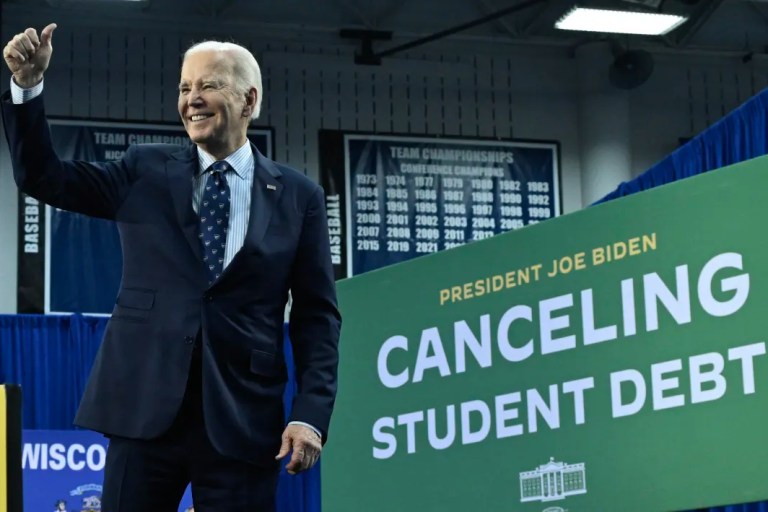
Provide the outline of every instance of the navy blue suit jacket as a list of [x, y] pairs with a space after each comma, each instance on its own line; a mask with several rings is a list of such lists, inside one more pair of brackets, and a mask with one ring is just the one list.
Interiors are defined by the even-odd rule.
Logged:
[[0, 100], [16, 181], [22, 191], [54, 207], [117, 221], [122, 243], [123, 273], [119, 294], [74, 423], [110, 435], [144, 439], [160, 436], [170, 427], [179, 409], [185, 390], [195, 337], [202, 332], [203, 415], [213, 445], [224, 455], [255, 462], [271, 461], [278, 451], [284, 420], [282, 397], [287, 374], [283, 354], [284, 307], [290, 290], [293, 300], [289, 325], [299, 387], [289, 420], [303, 421], [321, 429], [325, 441], [337, 386], [337, 346], [341, 320], [336, 303], [323, 190], [302, 174], [265, 158], [254, 147], [255, 169], [249, 223], [244, 245], [213, 286], [208, 286], [198, 234], [198, 218], [192, 209], [192, 178], [198, 167], [197, 147], [153, 144], [131, 146], [121, 161], [102, 163], [60, 161], [52, 147], [41, 96], [22, 105], [13, 105], [7, 92]]

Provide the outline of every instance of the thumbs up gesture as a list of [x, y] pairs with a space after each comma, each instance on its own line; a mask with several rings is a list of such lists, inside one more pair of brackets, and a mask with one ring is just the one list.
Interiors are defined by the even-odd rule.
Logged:
[[28, 28], [24, 32], [17, 34], [8, 42], [3, 51], [3, 56], [16, 84], [23, 88], [30, 88], [39, 83], [48, 67], [52, 53], [52, 35], [57, 26], [53, 23], [47, 26], [38, 34], [34, 28]]

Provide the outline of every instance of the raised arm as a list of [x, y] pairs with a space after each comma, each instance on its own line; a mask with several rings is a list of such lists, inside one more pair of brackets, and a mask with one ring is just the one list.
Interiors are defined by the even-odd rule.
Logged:
[[6, 93], [0, 99], [5, 130], [11, 155], [15, 181], [22, 191], [52, 206], [97, 217], [114, 218], [115, 214], [133, 181], [135, 166], [131, 160], [133, 153], [129, 150], [121, 161], [104, 163], [70, 162], [60, 160], [54, 151], [45, 114], [42, 95], [42, 81], [52, 56], [52, 35], [57, 25], [52, 23], [45, 27], [38, 36], [36, 29], [30, 28], [17, 34], [8, 42], [3, 51], [5, 61], [13, 76], [14, 87], [19, 93], [19, 97]]

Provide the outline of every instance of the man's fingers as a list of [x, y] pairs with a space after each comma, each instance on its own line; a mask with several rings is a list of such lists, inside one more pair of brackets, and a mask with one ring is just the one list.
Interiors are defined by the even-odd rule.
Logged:
[[319, 457], [322, 446], [321, 440], [319, 436], [314, 430], [302, 425], [289, 424], [286, 428], [283, 434], [283, 445], [281, 449], [281, 455], [286, 454], [289, 447], [293, 452], [290, 459], [285, 468], [288, 473], [294, 475], [312, 467]]
[[34, 47], [35, 47], [39, 46], [40, 42], [37, 32], [34, 28], [27, 28], [24, 32], [24, 33], [30, 41]]
[[16, 83], [22, 87], [28, 88], [33, 86], [40, 81], [48, 67], [52, 52], [51, 40], [52, 34], [57, 24], [51, 23], [39, 33], [31, 27], [15, 35], [6, 45], [3, 49], [3, 56], [9, 69], [14, 76]]
[[291, 474], [296, 474], [311, 468], [316, 463], [319, 458], [320, 453], [320, 449], [311, 443], [300, 442], [295, 444], [292, 456], [290, 461], [286, 466], [286, 470]]
[[22, 34], [17, 34], [14, 38], [14, 46], [21, 51], [26, 52], [26, 56], [29, 57], [35, 53], [35, 47], [32, 43], [29, 38], [25, 33], [20, 33]]
[[50, 45], [51, 41], [54, 30], [58, 27], [56, 23], [51, 23], [44, 28], [41, 33], [41, 43], [45, 45]]
[[304, 449], [299, 449], [294, 449], [291, 459], [287, 465], [286, 464], [286, 469], [289, 474], [295, 474], [305, 469], [304, 463], [305, 455]]
[[14, 59], [20, 62], [26, 62], [26, 57], [22, 54], [15, 48], [9, 44], [4, 48], [3, 53], [4, 58], [9, 58]]
[[291, 440], [288, 436], [283, 436], [282, 443], [279, 452], [275, 458], [277, 460], [284, 458], [289, 452], [291, 448]]
[[313, 448], [309, 448], [305, 453], [302, 463], [302, 471], [309, 470], [315, 465], [319, 458], [320, 452]]
[[305, 448], [299, 449], [295, 449], [290, 462], [285, 466], [289, 474], [296, 474], [309, 469], [316, 463], [319, 458], [319, 451], [316, 451], [312, 446], [308, 446]]

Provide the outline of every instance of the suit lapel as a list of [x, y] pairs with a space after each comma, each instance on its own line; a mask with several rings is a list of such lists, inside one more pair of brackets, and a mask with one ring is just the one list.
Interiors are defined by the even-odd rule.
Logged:
[[249, 218], [245, 239], [242, 247], [235, 255], [230, 263], [224, 270], [218, 281], [223, 279], [236, 268], [244, 253], [256, 251], [264, 236], [283, 189], [283, 185], [279, 180], [282, 174], [272, 161], [262, 156], [255, 146], [251, 144], [254, 155], [254, 174], [251, 192], [251, 200]]
[[201, 262], [203, 256], [198, 235], [199, 231], [199, 220], [192, 207], [193, 185], [193, 178], [198, 166], [197, 154], [195, 148], [191, 147], [172, 154], [172, 158], [166, 164], [166, 170], [169, 182], [169, 189], [173, 200], [176, 216], [180, 226], [196, 258]]
[[260, 154], [256, 148], [252, 145], [255, 161], [249, 220], [244, 246], [244, 251], [251, 252], [258, 248], [265, 234], [271, 218], [282, 192], [283, 186], [279, 179], [283, 175], [273, 162]]

